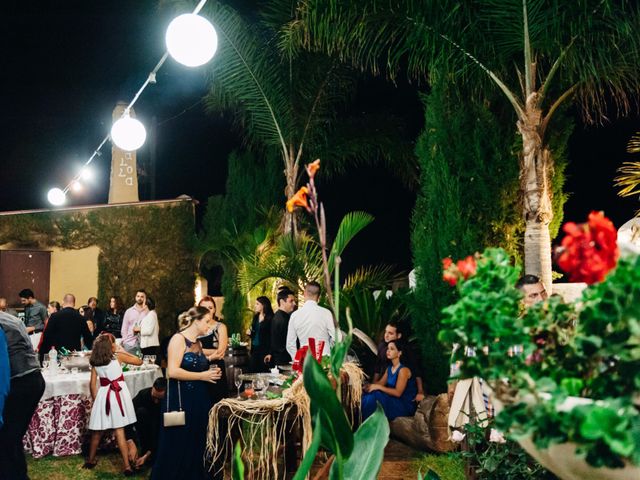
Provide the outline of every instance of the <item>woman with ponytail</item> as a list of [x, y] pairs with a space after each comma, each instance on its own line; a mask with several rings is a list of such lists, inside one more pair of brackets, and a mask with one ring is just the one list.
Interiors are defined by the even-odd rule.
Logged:
[[162, 402], [162, 412], [183, 410], [185, 414], [185, 425], [179, 426], [162, 427], [156, 459], [151, 476], [151, 480], [168, 479], [203, 480], [207, 478], [203, 459], [206, 441], [206, 432], [211, 401], [207, 386], [221, 379], [221, 372], [219, 368], [209, 368], [209, 358], [204, 354], [198, 337], [207, 333], [211, 312], [204, 307], [194, 307], [178, 316], [178, 332], [171, 339], [168, 347], [167, 370], [168, 387], [167, 394]]

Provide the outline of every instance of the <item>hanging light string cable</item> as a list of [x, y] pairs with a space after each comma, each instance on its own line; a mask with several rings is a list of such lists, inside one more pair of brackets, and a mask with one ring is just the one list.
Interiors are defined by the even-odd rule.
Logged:
[[[167, 59], [169, 55], [168, 49], [163, 55], [154, 68], [149, 74], [147, 78], [123, 112], [120, 118], [128, 117], [132, 108], [148, 85], [156, 83], [156, 75]], [[110, 138], [110, 134], [107, 134], [93, 153], [85, 163], [79, 173], [75, 175], [71, 181], [67, 184], [63, 190], [63, 194], [67, 194], [73, 185], [80, 180], [86, 170], [86, 168], [96, 157], [101, 155], [100, 151], [105, 144]], [[207, 0], [201, 0], [191, 14], [197, 15], [206, 4]]]

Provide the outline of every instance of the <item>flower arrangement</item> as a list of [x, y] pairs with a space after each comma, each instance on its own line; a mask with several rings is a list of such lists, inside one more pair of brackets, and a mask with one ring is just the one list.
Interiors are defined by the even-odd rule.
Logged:
[[[545, 466], [562, 478], [581, 478], [567, 469], [571, 459], [588, 464], [579, 466], [595, 478], [606, 478], [620, 471], [632, 473], [610, 478], [639, 478], [640, 465], [640, 255], [619, 258], [615, 228], [603, 214], [593, 212], [585, 225], [567, 224], [557, 261], [572, 280], [590, 283], [577, 304], [567, 304], [555, 296], [526, 310], [521, 305], [522, 295], [514, 286], [520, 272], [503, 250], [489, 249], [476, 257], [476, 272], [465, 277], [462, 270], [454, 283], [444, 276], [452, 275], [453, 262], [446, 261], [443, 279], [458, 289], [459, 301], [445, 309], [440, 339], [447, 343], [469, 347], [475, 352], [475, 356], [465, 356], [465, 348], [458, 348], [453, 354], [463, 376], [480, 376], [492, 386], [496, 400], [505, 404], [497, 419], [497, 426], [512, 439], [517, 440]], [[563, 447], [560, 463], [553, 463], [550, 452], [557, 447]], [[515, 345], [522, 346], [522, 353], [514, 354]]]

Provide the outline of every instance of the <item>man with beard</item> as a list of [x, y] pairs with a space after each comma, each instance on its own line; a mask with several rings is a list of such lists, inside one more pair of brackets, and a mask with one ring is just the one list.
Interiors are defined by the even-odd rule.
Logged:
[[286, 347], [286, 343], [289, 319], [296, 306], [295, 294], [287, 288], [278, 291], [277, 300], [278, 307], [271, 321], [271, 331], [270, 352], [263, 361], [267, 364], [280, 365], [288, 365], [291, 359]]
[[127, 309], [124, 315], [121, 332], [123, 348], [129, 352], [134, 352], [135, 350], [140, 348], [140, 338], [139, 334], [140, 330], [140, 324], [142, 320], [149, 312], [149, 311], [146, 305], [146, 291], [142, 289], [138, 289], [136, 292], [134, 305]]

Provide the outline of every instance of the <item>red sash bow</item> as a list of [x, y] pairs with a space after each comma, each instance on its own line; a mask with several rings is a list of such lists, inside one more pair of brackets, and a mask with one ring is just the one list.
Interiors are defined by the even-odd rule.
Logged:
[[322, 358], [322, 354], [324, 349], [325, 341], [319, 341], [317, 345], [316, 344], [315, 338], [312, 337], [308, 339], [308, 344], [300, 348], [296, 353], [293, 363], [292, 367], [295, 372], [302, 373], [303, 366], [304, 360], [308, 351], [310, 351], [312, 355], [319, 364]]
[[121, 398], [120, 393], [122, 389], [120, 382], [125, 380], [122, 374], [121, 376], [113, 380], [109, 380], [108, 378], [100, 377], [100, 387], [108, 386], [109, 390], [107, 391], [106, 408], [106, 414], [109, 415], [110, 411], [110, 395], [112, 391], [115, 393], [116, 399], [123, 417], [125, 416]]

